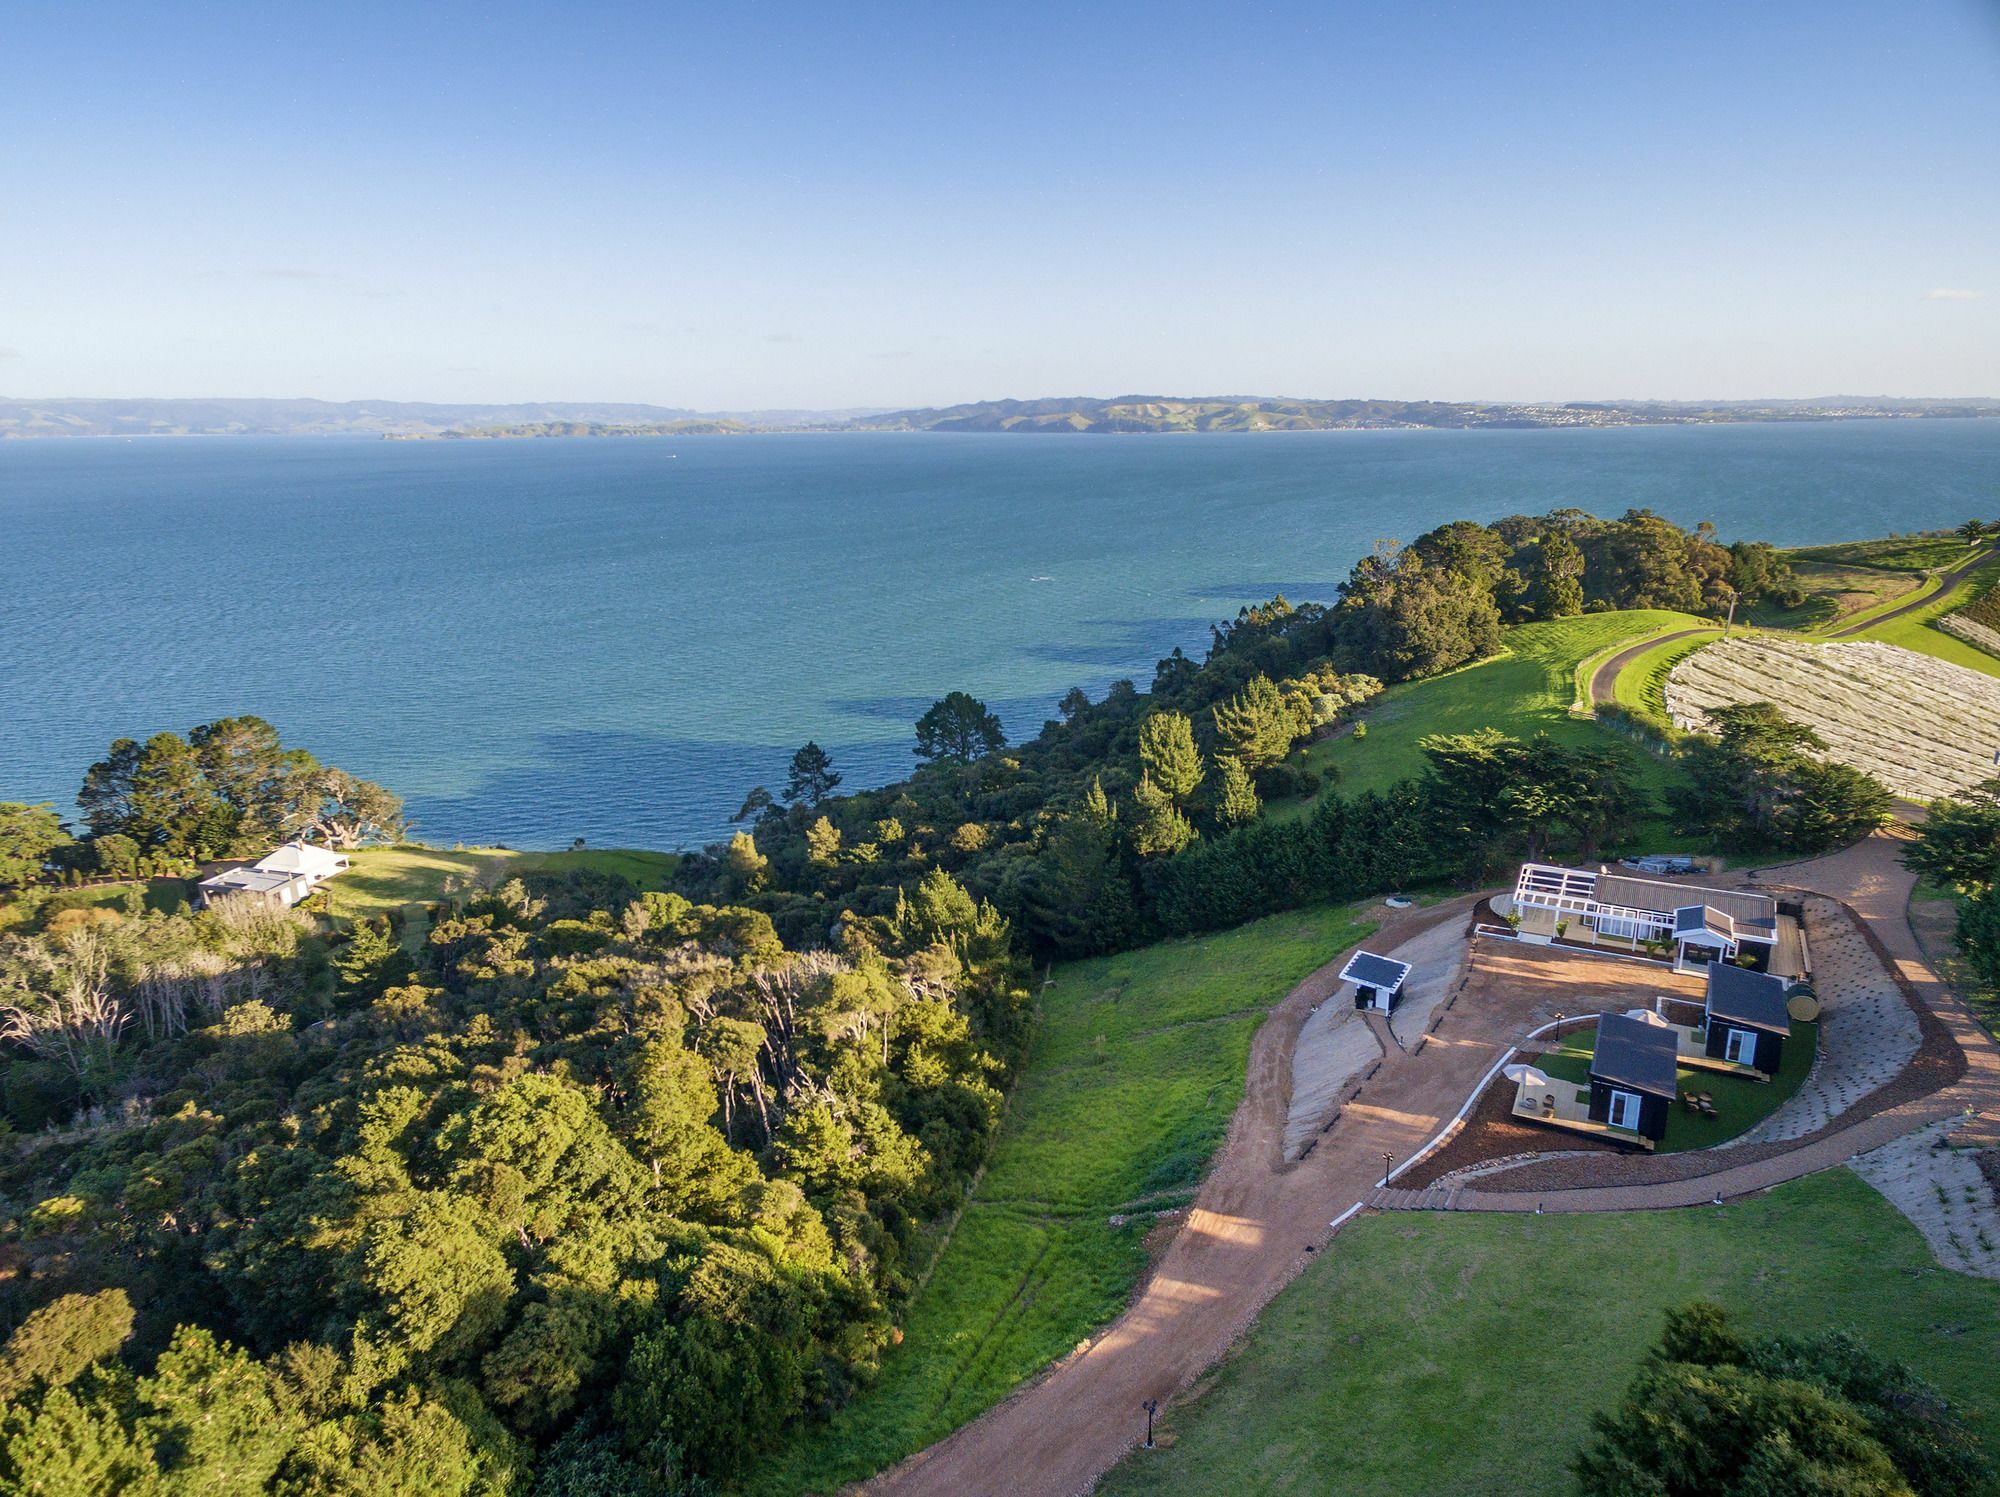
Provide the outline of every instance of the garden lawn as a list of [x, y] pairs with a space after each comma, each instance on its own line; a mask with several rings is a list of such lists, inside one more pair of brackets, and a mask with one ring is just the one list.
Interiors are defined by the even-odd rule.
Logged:
[[1993, 1365], [2000, 1284], [1940, 1269], [1915, 1229], [1855, 1175], [1838, 1168], [1722, 1208], [1587, 1215], [1390, 1212], [1353, 1222], [1274, 1303], [1193, 1402], [1166, 1411], [1163, 1449], [1135, 1451], [1096, 1488], [1102, 1494], [1342, 1493], [1342, 1497], [1514, 1497], [1525, 1490], [1560, 1497], [1575, 1491], [1566, 1463], [1589, 1435], [1589, 1415], [1613, 1406], [1658, 1334], [1664, 1309], [1700, 1296], [1721, 1302], [1753, 1334], [1851, 1326], [1878, 1352], [1909, 1362], [1967, 1411], [1991, 1449], [2000, 1444], [2000, 1382]]
[[[1505, 635], [1506, 653], [1442, 676], [1391, 686], [1364, 710], [1365, 738], [1346, 733], [1311, 746], [1301, 761], [1310, 768], [1340, 772], [1335, 787], [1343, 796], [1383, 789], [1422, 772], [1427, 763], [1417, 743], [1430, 734], [1469, 733], [1488, 726], [1524, 738], [1543, 731], [1564, 744], [1613, 745], [1626, 754], [1640, 785], [1658, 799], [1679, 772], [1593, 720], [1570, 714], [1579, 663], [1630, 641], [1670, 629], [1703, 626], [1709, 621], [1671, 611], [1648, 610], [1595, 614], [1510, 628]], [[1680, 850], [1689, 845], [1656, 820], [1647, 822], [1635, 841], [1654, 851]], [[1272, 803], [1266, 814], [1292, 818], [1310, 813], [1311, 800]]]
[[[1799, 1089], [1809, 1072], [1815, 1052], [1817, 1024], [1795, 1022], [1784, 1048], [1777, 1075], [1767, 1083], [1717, 1072], [1682, 1067], [1677, 1071], [1679, 1091], [1710, 1094], [1717, 1115], [1712, 1118], [1688, 1112], [1678, 1099], [1670, 1110], [1666, 1131], [1655, 1151], [1663, 1154], [1710, 1147], [1736, 1137], [1770, 1115]], [[1597, 1030], [1595, 1026], [1563, 1036], [1562, 1046], [1538, 1059], [1535, 1065], [1553, 1079], [1566, 1080], [1587, 1089]]]
[[758, 1469], [746, 1489], [771, 1494], [834, 1490], [931, 1443], [996, 1402], [1122, 1310], [1144, 1266], [1152, 1212], [1188, 1202], [1241, 1097], [1251, 1039], [1266, 1013], [1302, 979], [1373, 929], [1347, 908], [1330, 907], [1269, 917], [1231, 931], [1057, 967], [1042, 997], [1038, 1032], [987, 1169], [903, 1322], [904, 1342], [886, 1356], [880, 1378], [822, 1426], [807, 1429]]
[[673, 853], [607, 849], [551, 852], [522, 852], [503, 848], [437, 849], [414, 845], [357, 849], [350, 854], [354, 867], [329, 882], [335, 913], [342, 919], [367, 918], [441, 900], [445, 894], [477, 886], [497, 875], [542, 870], [577, 869], [624, 876], [642, 891], [667, 889], [679, 858]]

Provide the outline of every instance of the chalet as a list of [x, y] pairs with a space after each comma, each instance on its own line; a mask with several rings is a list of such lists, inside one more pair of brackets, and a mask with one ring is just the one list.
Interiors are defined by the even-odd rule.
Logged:
[[1717, 961], [1707, 968], [1704, 1053], [1709, 1057], [1749, 1067], [1769, 1077], [1777, 1072], [1785, 1041], [1790, 1035], [1790, 1016], [1787, 999], [1788, 985], [1783, 978]]
[[1654, 1143], [1663, 1138], [1671, 1106], [1678, 1094], [1675, 1032], [1665, 1024], [1623, 1014], [1606, 1014], [1600, 1020], [1590, 1069], [1589, 1120], [1632, 1133]]
[[1677, 969], [1695, 970], [1720, 961], [1793, 979], [1807, 974], [1810, 964], [1797, 905], [1783, 906], [1770, 895], [1742, 889], [1724, 890], [1611, 873], [1532, 863], [1523, 865], [1511, 900], [1523, 939], [1545, 943], [1555, 939], [1634, 952], [1660, 942], [1673, 952]]
[[198, 887], [201, 904], [211, 906], [224, 899], [246, 898], [279, 908], [289, 908], [299, 903], [328, 879], [352, 866], [349, 858], [333, 850], [301, 842], [291, 842], [280, 847], [253, 864], [232, 868], [202, 880]]
[[1356, 1009], [1373, 1009], [1384, 1012], [1392, 1012], [1400, 1000], [1403, 988], [1411, 970], [1408, 964], [1365, 951], [1358, 951], [1343, 968], [1339, 980], [1354, 983], [1356, 992], [1355, 1005]]

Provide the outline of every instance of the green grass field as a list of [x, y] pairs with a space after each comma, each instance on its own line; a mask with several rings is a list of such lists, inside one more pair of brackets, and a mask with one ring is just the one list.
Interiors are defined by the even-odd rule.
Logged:
[[1910, 571], [1952, 567], [1966, 560], [1972, 551], [1961, 538], [1952, 533], [1926, 533], [1872, 539], [1789, 550], [1785, 555], [1794, 562], [1809, 562]]
[[677, 854], [616, 849], [549, 852], [524, 852], [495, 848], [443, 850], [411, 845], [358, 849], [352, 855], [354, 867], [330, 882], [335, 913], [341, 919], [369, 918], [414, 904], [435, 903], [447, 893], [475, 887], [494, 878], [536, 870], [575, 869], [622, 875], [642, 890], [667, 888], [679, 861]]
[[1769, 601], [1740, 611], [1737, 621], [1760, 627], [1807, 631], [1841, 625], [1868, 611], [1906, 599], [1915, 587], [1925, 585], [1913, 572], [1822, 562], [1794, 561], [1794, 578], [1807, 596], [1797, 607], [1781, 608]]
[[1165, 1414], [1166, 1447], [1133, 1453], [1098, 1486], [1103, 1494], [1341, 1493], [1343, 1497], [1445, 1497], [1574, 1492], [1566, 1461], [1587, 1436], [1590, 1413], [1612, 1406], [1658, 1333], [1664, 1309], [1698, 1296], [1719, 1300], [1756, 1334], [1849, 1325], [1882, 1353], [1908, 1361], [1967, 1409], [1991, 1447], [2000, 1444], [2000, 1380], [1993, 1371], [2000, 1284], [1940, 1269], [1916, 1230], [1856, 1176], [1839, 1168], [1723, 1208], [1596, 1215], [1381, 1214], [1355, 1222], [1279, 1297], [1196, 1399]]
[[908, 1308], [902, 1345], [887, 1356], [879, 1382], [763, 1466], [748, 1490], [770, 1494], [833, 1490], [925, 1446], [988, 1407], [1119, 1312], [1143, 1269], [1151, 1212], [1188, 1201], [1242, 1094], [1251, 1039], [1267, 1011], [1304, 977], [1373, 929], [1344, 907], [1271, 916], [1233, 931], [1055, 968], [1030, 1058], [987, 1168], [927, 1283]]
[[[1816, 1024], [1794, 1023], [1790, 1039], [1785, 1044], [1778, 1073], [1769, 1083], [1683, 1067], [1677, 1072], [1680, 1091], [1710, 1094], [1717, 1115], [1713, 1118], [1687, 1111], [1677, 1103], [1670, 1111], [1666, 1131], [1655, 1151], [1662, 1154], [1711, 1147], [1737, 1136], [1767, 1117], [1796, 1092], [1809, 1073], [1816, 1048]], [[1564, 1035], [1561, 1048], [1538, 1059], [1534, 1064], [1553, 1079], [1565, 1080], [1587, 1089], [1596, 1035], [1595, 1026]]]
[[[1647, 635], [1706, 624], [1693, 616], [1667, 611], [1638, 611], [1587, 615], [1567, 620], [1518, 626], [1506, 632], [1507, 654], [1444, 675], [1389, 688], [1365, 711], [1366, 738], [1345, 735], [1317, 743], [1306, 751], [1302, 762], [1318, 770], [1338, 769], [1337, 789], [1344, 795], [1382, 789], [1421, 772], [1426, 764], [1417, 742], [1433, 733], [1464, 733], [1490, 726], [1524, 738], [1541, 731], [1564, 743], [1616, 746], [1629, 757], [1639, 783], [1657, 798], [1676, 776], [1678, 770], [1589, 719], [1571, 714], [1580, 663]], [[1648, 822], [1637, 839], [1649, 850], [1681, 850], [1684, 841], [1673, 838], [1661, 822]], [[1266, 814], [1281, 817], [1305, 816], [1313, 803], [1303, 800], [1272, 803]]]

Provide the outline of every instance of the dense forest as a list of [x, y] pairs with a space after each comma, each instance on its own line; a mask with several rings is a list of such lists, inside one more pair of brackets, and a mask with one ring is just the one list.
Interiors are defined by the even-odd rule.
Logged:
[[[1343, 801], [1333, 786], [1310, 818], [1280, 823], [1259, 816], [1260, 803], [1327, 790], [1294, 750], [1349, 726], [1383, 684], [1434, 676], [1494, 653], [1505, 625], [1611, 609], [1659, 608], [1722, 616], [1732, 600], [1796, 602], [1796, 586], [1782, 557], [1765, 543], [1720, 544], [1706, 525], [1688, 531], [1644, 510], [1608, 522], [1573, 509], [1541, 516], [1446, 524], [1405, 546], [1385, 543], [1354, 567], [1334, 604], [1292, 604], [1281, 596], [1216, 627], [1204, 660], [1176, 652], [1159, 662], [1147, 691], [1121, 680], [1096, 702], [1073, 690], [1033, 740], [1009, 747], [997, 717], [962, 691], [943, 697], [917, 726], [918, 772], [897, 785], [841, 796], [838, 773], [817, 744], [801, 749], [785, 787], [753, 789], [741, 812], [747, 829], [685, 865], [683, 891], [693, 898], [739, 900], [767, 912], [786, 941], [810, 945], [846, 910], [886, 915], [907, 882], [940, 867], [1004, 913], [1034, 954], [1066, 956], [1110, 951], [1157, 935], [1216, 927], [1309, 898], [1354, 895], [1437, 877], [1472, 874], [1532, 847], [1593, 851], [1613, 845], [1643, 807], [1615, 753], [1503, 742], [1433, 754], [1443, 774], [1474, 777], [1437, 793], [1419, 783]], [[1514, 786], [1475, 826], [1454, 808], [1481, 794], [1498, 794], [1496, 775]]]
[[1, 1489], [26, 1492], [685, 1493], [737, 1470], [790, 1421], [838, 1403], [894, 1337], [894, 1312], [983, 1153], [1030, 1016], [1004, 922], [934, 871], [884, 919], [849, 921], [827, 949], [787, 952], [763, 914], [634, 891], [605, 876], [529, 877], [399, 924], [363, 923], [338, 940], [311, 916], [234, 902], [206, 911], [145, 912], [0, 943], [0, 1096], [14, 1143], [0, 1166]]

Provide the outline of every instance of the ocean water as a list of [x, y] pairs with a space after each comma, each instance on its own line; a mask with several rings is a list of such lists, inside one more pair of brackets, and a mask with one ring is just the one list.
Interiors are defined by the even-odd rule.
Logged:
[[1322, 600], [1378, 537], [1410, 538], [1444, 520], [1575, 505], [1609, 515], [1637, 505], [1738, 536], [1802, 544], [1947, 525], [2000, 510], [2000, 421], [1876, 422], [1600, 430], [1375, 432], [1213, 437], [1028, 437], [889, 434], [454, 443], [319, 439], [50, 440], [0, 443], [0, 798], [71, 804], [81, 772], [114, 739], [254, 712], [324, 759], [399, 788], [428, 840], [678, 847], [717, 837], [751, 785], [780, 786], [791, 750], [814, 737], [856, 787], [908, 772], [914, 720], [937, 695], [964, 688], [994, 705], [1015, 737], [1032, 736], [1068, 687], [1150, 680], [1153, 662], [1177, 645], [1199, 653], [1211, 623], [1273, 593]]

